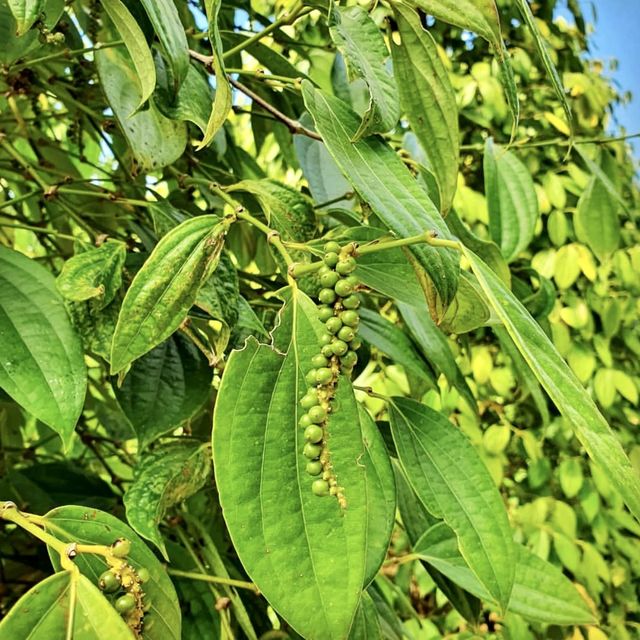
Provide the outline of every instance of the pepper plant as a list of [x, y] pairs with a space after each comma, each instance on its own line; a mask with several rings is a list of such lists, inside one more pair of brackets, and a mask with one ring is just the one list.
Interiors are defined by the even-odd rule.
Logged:
[[640, 631], [639, 310], [638, 193], [627, 134], [609, 135], [613, 105], [624, 100], [590, 52], [589, 29], [576, 0], [382, 0], [370, 3], [287, 0], [0, 0], [0, 554], [0, 638], [27, 639], [307, 638], [311, 640], [471, 638], [627, 640]]

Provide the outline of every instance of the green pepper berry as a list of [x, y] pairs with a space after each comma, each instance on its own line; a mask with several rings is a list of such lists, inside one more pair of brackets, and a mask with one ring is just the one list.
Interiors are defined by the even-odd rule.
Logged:
[[[333, 379], [333, 374], [330, 368], [325, 367], [317, 369], [316, 374], [316, 380], [317, 384], [323, 385], [328, 383]], [[333, 354], [333, 342], [330, 346]]]
[[318, 317], [322, 322], [326, 322], [329, 318], [333, 317], [334, 313], [333, 308], [327, 305], [318, 307]]
[[338, 356], [342, 356], [342, 355], [346, 354], [349, 348], [346, 342], [342, 340], [335, 340], [332, 344], [333, 353]]
[[347, 257], [347, 258], [340, 260], [335, 264], [335, 268], [337, 272], [341, 275], [347, 275], [351, 273], [355, 270], [356, 266], [356, 261], [351, 257]]
[[318, 476], [322, 472], [323, 468], [321, 461], [311, 461], [307, 463], [306, 468], [307, 473], [312, 476]]
[[138, 577], [141, 583], [145, 583], [149, 581], [150, 577], [150, 574], [148, 570], [144, 567], [140, 567], [137, 571]]
[[360, 306], [360, 302], [359, 298], [356, 294], [352, 294], [342, 300], [342, 304], [345, 309], [352, 310], [356, 309]]
[[355, 339], [351, 341], [350, 346], [352, 350], [356, 351], [362, 346], [362, 342], [360, 338], [356, 337]]
[[337, 297], [336, 292], [332, 289], [328, 288], [324, 288], [319, 291], [318, 298], [322, 303], [329, 305], [334, 303]]
[[312, 484], [312, 491], [316, 496], [320, 497], [329, 496], [329, 486], [328, 482], [322, 479], [317, 479]]
[[316, 355], [312, 358], [312, 365], [316, 368], [325, 367], [329, 364], [328, 359], [324, 356], [320, 354]]
[[341, 365], [346, 368], [349, 369], [353, 368], [357, 362], [357, 354], [353, 351], [349, 349], [341, 358]]
[[342, 321], [337, 317], [332, 317], [325, 322], [325, 326], [327, 330], [330, 334], [335, 334], [339, 331], [342, 326]]
[[300, 404], [303, 409], [309, 409], [315, 406], [319, 403], [317, 395], [315, 392], [311, 391], [306, 393], [300, 401]]
[[342, 312], [339, 316], [343, 324], [352, 327], [356, 327], [359, 323], [359, 316], [357, 312], [353, 310], [347, 310]]
[[310, 385], [314, 385], [316, 382], [316, 369], [312, 369], [306, 374], [305, 379], [306, 383]]
[[131, 545], [130, 541], [123, 538], [120, 538], [114, 542], [111, 546], [111, 551], [114, 556], [118, 558], [122, 558], [126, 557], [129, 553], [131, 549]]
[[324, 434], [323, 429], [317, 425], [313, 424], [306, 428], [304, 433], [305, 439], [314, 444], [321, 442]]
[[335, 293], [342, 298], [347, 297], [353, 293], [354, 289], [352, 285], [346, 280], [340, 280], [335, 284], [334, 289]]
[[355, 332], [352, 328], [347, 326], [343, 326], [340, 330], [337, 335], [339, 339], [348, 342], [352, 341], [355, 337]]
[[360, 281], [358, 277], [354, 275], [350, 275], [345, 278], [346, 281], [351, 284], [354, 288], [355, 289], [360, 283]]
[[328, 241], [324, 246], [324, 251], [328, 253], [332, 252], [337, 254], [340, 252], [341, 248], [339, 244], [337, 242], [333, 241]]
[[98, 581], [98, 585], [100, 589], [106, 593], [113, 593], [119, 590], [121, 586], [121, 582], [113, 572], [108, 570], [101, 574]]
[[[333, 355], [333, 351], [330, 343], [322, 346], [321, 351], [322, 355], [323, 355], [327, 358], [331, 358]], [[314, 371], [314, 376], [315, 374], [315, 369]], [[315, 382], [315, 377], [314, 380]]]
[[119, 613], [124, 614], [131, 612], [136, 606], [136, 599], [132, 594], [128, 593], [118, 598], [115, 602], [115, 608]]
[[318, 275], [321, 276], [327, 273], [330, 273], [334, 271], [333, 269], [329, 267], [324, 264], [322, 264], [318, 271]]
[[321, 423], [325, 420], [327, 415], [326, 411], [323, 407], [319, 406], [314, 406], [308, 410], [308, 415], [312, 423], [317, 424]]
[[305, 414], [300, 418], [298, 423], [301, 428], [305, 428], [311, 425], [312, 423], [308, 415], [306, 414]]
[[326, 345], [330, 343], [332, 339], [332, 335], [328, 333], [323, 333], [320, 339], [321, 346], [322, 345]]
[[323, 287], [333, 288], [338, 281], [340, 280], [340, 276], [334, 271], [329, 271], [329, 272], [320, 276], [320, 282]]
[[339, 260], [339, 255], [335, 252], [327, 252], [323, 259], [324, 264], [329, 267], [335, 267]]
[[316, 459], [321, 455], [322, 449], [321, 445], [310, 443], [305, 444], [303, 451], [303, 455], [307, 458], [311, 460]]

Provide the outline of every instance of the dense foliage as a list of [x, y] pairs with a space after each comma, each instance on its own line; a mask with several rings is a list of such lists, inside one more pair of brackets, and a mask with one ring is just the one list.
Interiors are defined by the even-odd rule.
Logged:
[[638, 197], [634, 163], [624, 136], [608, 137], [614, 104], [623, 99], [589, 51], [589, 30], [575, 0], [383, 0], [369, 4], [262, 0], [0, 0], [0, 637], [13, 640], [170, 638], [381, 638], [632, 639], [640, 636], [640, 452], [638, 400], [640, 377]]

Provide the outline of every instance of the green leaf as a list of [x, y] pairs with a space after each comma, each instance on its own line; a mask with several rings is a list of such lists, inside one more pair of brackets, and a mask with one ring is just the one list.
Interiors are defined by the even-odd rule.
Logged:
[[605, 188], [611, 197], [618, 202], [618, 203], [625, 212], [629, 211], [627, 203], [620, 193], [613, 181], [611, 179], [598, 163], [591, 159], [587, 152], [582, 149], [580, 145], [577, 145], [573, 147], [586, 165], [593, 176], [597, 178]]
[[130, 422], [139, 441], [139, 449], [144, 449], [154, 440], [189, 420], [203, 406], [210, 394], [213, 373], [206, 360], [190, 340], [181, 334], [176, 333], [133, 363], [121, 386], [113, 385], [114, 392], [120, 406]]
[[210, 448], [194, 441], [179, 440], [155, 448], [152, 452], [142, 457], [136, 466], [134, 479], [124, 495], [124, 502], [128, 522], [137, 533], [157, 546], [168, 561], [168, 556], [163, 538], [158, 527], [168, 509], [185, 500], [198, 491], [205, 484], [211, 469]]
[[486, 265], [467, 249], [462, 246], [462, 251], [467, 258], [490, 303], [524, 358], [560, 412], [574, 428], [576, 435], [592, 459], [608, 474], [632, 513], [640, 520], [640, 481], [618, 440], [586, 391], [541, 328], [531, 317], [523, 306]]
[[347, 640], [383, 640], [382, 631], [381, 629], [376, 606], [370, 595], [365, 592], [362, 596], [351, 630]]
[[[116, 47], [102, 48], [95, 52], [95, 59], [100, 79], [101, 86], [128, 143], [132, 151], [135, 171], [147, 171], [164, 167], [172, 163], [183, 154], [187, 142], [186, 125], [181, 122], [175, 122], [163, 116], [151, 101], [147, 109], [136, 112], [141, 96], [137, 81], [137, 72], [131, 65], [130, 58]], [[155, 86], [155, 66], [153, 73]]]
[[[98, 510], [76, 506], [64, 506], [52, 510], [44, 516], [43, 523], [46, 531], [62, 541], [98, 545], [111, 545], [118, 537], [131, 541], [131, 550], [127, 557], [127, 562], [137, 570], [144, 566], [149, 573], [149, 580], [144, 583], [145, 599], [151, 608], [144, 615], [145, 630], [144, 634], [145, 640], [181, 640], [181, 621], [179, 604], [174, 587], [164, 567], [153, 553], [131, 528], [110, 514]], [[104, 559], [98, 555], [81, 553], [73, 561], [83, 574], [96, 585], [101, 574], [108, 568]], [[60, 555], [49, 547], [50, 558], [56, 572], [60, 570]]]
[[407, 373], [415, 376], [434, 389], [437, 385], [434, 376], [427, 363], [420, 357], [408, 336], [397, 326], [374, 311], [362, 307], [359, 311], [361, 322], [359, 329], [359, 333], [363, 339], [393, 360], [393, 362], [403, 367]]
[[395, 127], [400, 115], [397, 97], [398, 89], [392, 72], [387, 64], [389, 53], [379, 29], [366, 10], [359, 6], [339, 7], [334, 6], [330, 15], [330, 31], [337, 48], [343, 53], [347, 66], [350, 80], [361, 79], [365, 82], [369, 92], [369, 103], [357, 131], [352, 135], [352, 141], [377, 133], [386, 133]]
[[528, 0], [516, 0], [516, 3], [524, 19], [532, 34], [534, 42], [551, 83], [563, 109], [571, 134], [573, 138], [573, 118], [562, 81], [550, 55], [549, 47], [543, 38], [539, 30], [534, 16], [531, 10]]
[[46, 578], [22, 596], [0, 623], [0, 636], [12, 640], [51, 640], [55, 638], [73, 638], [73, 640], [133, 640], [134, 635], [115, 608], [89, 579], [76, 571], [62, 571]]
[[218, 26], [218, 15], [222, 4], [222, 0], [205, 0], [205, 7], [209, 25], [208, 30], [209, 40], [212, 47], [212, 64], [216, 79], [216, 91], [203, 140], [199, 142], [196, 150], [202, 149], [210, 144], [218, 130], [222, 127], [232, 106], [232, 91], [226, 75], [223, 60], [223, 49]]
[[[507, 610], [529, 619], [549, 624], [564, 625], [592, 624], [596, 622], [593, 614], [574, 586], [562, 573], [558, 568], [545, 561], [521, 545], [515, 544], [515, 576], [511, 598]], [[459, 551], [455, 534], [446, 524], [440, 523], [430, 528], [414, 546], [413, 551], [452, 580], [478, 597], [490, 603], [495, 601], [469, 568]]]
[[[311, 114], [330, 152], [346, 177], [378, 216], [397, 236], [403, 238], [433, 230], [442, 238], [451, 237], [445, 224], [435, 206], [415, 180], [394, 151], [379, 138], [369, 137], [352, 144], [351, 140], [358, 128], [358, 118], [343, 101], [314, 89], [306, 80], [303, 84], [303, 94], [307, 108]], [[455, 295], [458, 277], [458, 257], [451, 250], [422, 245], [412, 245], [411, 250], [420, 264], [428, 273], [445, 306], [449, 304]]]
[[489, 211], [489, 227], [493, 240], [499, 245], [503, 255], [508, 262], [516, 258], [520, 252], [526, 248], [532, 240], [538, 216], [538, 202], [532, 179], [526, 167], [514, 154], [497, 145], [489, 138], [485, 146], [484, 161], [485, 190]]
[[621, 236], [620, 231], [620, 223], [618, 215], [618, 206], [603, 182], [594, 175], [579, 199], [574, 220], [578, 237], [586, 242], [600, 260], [604, 259], [618, 248]]
[[81, 342], [70, 322], [51, 273], [34, 261], [11, 249], [0, 246], [0, 341], [2, 348], [0, 359], [0, 387], [24, 408], [59, 434], [65, 447], [69, 447], [76, 423], [84, 405], [87, 377]]
[[111, 358], [111, 373], [115, 374], [123, 370], [134, 360], [147, 352], [170, 336], [184, 320], [195, 301], [200, 287], [216, 267], [222, 247], [228, 223], [211, 214], [189, 219], [173, 229], [162, 238], [135, 277], [126, 293], [118, 319], [113, 339]]
[[7, 0], [10, 9], [16, 22], [16, 35], [19, 37], [27, 32], [38, 18], [41, 11], [43, 11], [45, 4], [45, 0]]
[[59, 292], [67, 299], [75, 301], [82, 301], [98, 297], [96, 308], [101, 309], [107, 306], [115, 297], [122, 283], [122, 272], [126, 256], [126, 245], [120, 241], [108, 240], [98, 248], [93, 248], [78, 254], [66, 261], [56, 283]]
[[128, 104], [129, 112], [124, 115], [129, 116], [139, 109], [150, 97], [154, 90], [156, 82], [156, 74], [152, 55], [143, 32], [125, 5], [121, 0], [101, 0], [102, 5], [122, 38], [135, 68], [136, 73], [132, 75], [139, 89], [139, 96], [132, 96], [134, 100], [140, 99], [131, 110], [131, 104]]
[[232, 260], [226, 252], [221, 252], [220, 260], [215, 270], [208, 280], [203, 284], [198, 293], [195, 304], [200, 308], [206, 311], [212, 318], [222, 321], [229, 327], [234, 327], [238, 320], [240, 300], [238, 275]]
[[451, 385], [455, 387], [464, 398], [472, 410], [476, 410], [477, 403], [462, 373], [458, 367], [446, 337], [429, 316], [417, 307], [399, 303], [398, 308], [406, 325], [414, 339], [421, 349], [423, 356], [439, 371], [443, 373]]
[[274, 338], [277, 351], [250, 338], [243, 350], [233, 352], [228, 359], [215, 407], [213, 437], [214, 468], [220, 501], [233, 544], [246, 571], [272, 606], [302, 635], [336, 640], [346, 637], [356, 611], [365, 579], [369, 502], [377, 497], [367, 489], [368, 468], [360, 462], [365, 452], [357, 406], [350, 383], [342, 378], [338, 383], [335, 403], [341, 407], [329, 421], [329, 442], [333, 466], [348, 503], [343, 512], [335, 498], [318, 498], [311, 493], [311, 477], [305, 472], [306, 460], [302, 454], [304, 439], [297, 422], [303, 413], [298, 402], [307, 389], [303, 377], [310, 367], [310, 359], [317, 353], [322, 326], [317, 319], [315, 304], [297, 289], [290, 292]]
[[401, 103], [412, 129], [421, 145], [438, 182], [442, 212], [446, 215], [451, 205], [457, 184], [459, 145], [458, 116], [455, 93], [433, 37], [422, 28], [418, 15], [402, 3], [394, 3], [393, 7], [401, 40], [401, 45], [392, 44], [393, 61]]
[[461, 271], [458, 289], [454, 298], [440, 322], [439, 327], [447, 333], [463, 334], [491, 323], [492, 317], [491, 311], [475, 277], [467, 271]]
[[462, 555], [478, 579], [504, 610], [509, 602], [514, 576], [514, 550], [511, 530], [502, 499], [489, 473], [474, 448], [458, 429], [440, 414], [417, 402], [402, 398], [394, 398], [390, 406], [391, 430], [400, 461], [411, 486], [430, 513], [443, 519], [455, 532]]
[[172, 84], [177, 92], [185, 80], [190, 66], [190, 59], [186, 34], [175, 5], [174, 0], [140, 0], [153, 26], [155, 32], [169, 60], [173, 78]]

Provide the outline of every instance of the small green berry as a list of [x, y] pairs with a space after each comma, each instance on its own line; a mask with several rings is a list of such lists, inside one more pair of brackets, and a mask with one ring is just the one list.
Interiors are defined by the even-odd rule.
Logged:
[[309, 409], [315, 406], [319, 403], [317, 395], [315, 392], [307, 392], [300, 401], [300, 404], [303, 409]]
[[341, 248], [339, 244], [337, 242], [333, 241], [328, 241], [324, 246], [324, 251], [328, 253], [331, 252], [338, 254], [340, 252]]
[[316, 368], [325, 367], [329, 364], [328, 359], [324, 356], [320, 354], [316, 355], [312, 358], [312, 365]]
[[356, 327], [359, 323], [359, 316], [357, 312], [353, 310], [347, 310], [340, 313], [340, 318], [343, 324], [352, 327]]
[[352, 285], [346, 280], [340, 280], [334, 285], [334, 290], [337, 295], [341, 297], [347, 297], [353, 293], [354, 289]]
[[318, 273], [319, 277], [325, 275], [326, 273], [330, 273], [334, 272], [334, 270], [324, 264], [321, 264], [323, 265], [319, 268]]
[[332, 335], [328, 333], [323, 333], [320, 339], [320, 343], [323, 345], [326, 345], [330, 343], [332, 339]]
[[130, 541], [123, 538], [120, 538], [114, 542], [111, 546], [111, 551], [114, 556], [118, 558], [122, 558], [126, 557], [129, 553], [131, 549], [131, 545]]
[[150, 577], [150, 574], [148, 570], [144, 567], [140, 567], [137, 571], [138, 577], [141, 583], [145, 583], [149, 581]]
[[342, 321], [337, 317], [332, 317], [325, 322], [326, 330], [331, 334], [335, 334], [339, 331], [342, 326]]
[[335, 252], [327, 252], [323, 259], [325, 265], [329, 267], [335, 267], [339, 260], [339, 255]]
[[118, 598], [115, 602], [115, 608], [119, 613], [124, 614], [131, 612], [136, 606], [136, 599], [132, 594], [128, 593]]
[[311, 460], [319, 458], [322, 451], [322, 447], [320, 445], [311, 443], [305, 444], [303, 451], [303, 455], [307, 458]]
[[356, 337], [355, 339], [351, 341], [350, 346], [350, 347], [353, 351], [357, 351], [362, 345], [362, 342], [360, 338]]
[[113, 593], [119, 590], [121, 586], [121, 582], [112, 571], [108, 570], [101, 574], [98, 581], [98, 585], [100, 589], [106, 593]]
[[320, 475], [323, 469], [322, 463], [319, 461], [309, 461], [306, 466], [306, 470], [309, 475], [314, 476]]
[[306, 374], [305, 379], [306, 383], [310, 385], [314, 385], [316, 382], [316, 369], [312, 369]]
[[334, 271], [330, 271], [329, 273], [323, 274], [320, 278], [320, 282], [323, 287], [333, 288], [340, 279], [340, 276]]
[[329, 305], [334, 303], [337, 297], [336, 292], [332, 289], [328, 288], [324, 288], [319, 291], [318, 298], [323, 304]]
[[[331, 358], [334, 354], [330, 343], [322, 346], [321, 351], [322, 355], [323, 355], [328, 358]], [[316, 371], [314, 369], [314, 377], [315, 375]], [[314, 378], [314, 382], [316, 380], [315, 376]]]
[[308, 415], [304, 414], [300, 419], [298, 423], [301, 428], [305, 428], [311, 425], [312, 423]]
[[[330, 368], [325, 367], [317, 369], [316, 374], [316, 380], [317, 384], [323, 385], [328, 383], [332, 380], [333, 374]], [[330, 346], [333, 354], [333, 342]]]
[[354, 290], [360, 283], [360, 281], [358, 277], [354, 275], [349, 276], [344, 279], [354, 287]]
[[360, 301], [357, 294], [352, 294], [342, 300], [342, 304], [345, 309], [352, 310], [357, 309], [360, 305]]
[[328, 306], [319, 306], [318, 309], [318, 317], [322, 322], [326, 322], [330, 318], [334, 316], [334, 311], [332, 307]]
[[346, 354], [349, 348], [346, 342], [342, 340], [335, 340], [332, 344], [333, 353], [338, 356], [342, 356], [342, 355]]
[[342, 356], [340, 361], [342, 366], [348, 369], [353, 368], [357, 362], [357, 355], [353, 350], [349, 350]]
[[319, 406], [314, 406], [308, 410], [308, 415], [312, 423], [317, 424], [321, 423], [325, 420], [327, 415], [326, 411], [323, 407]]
[[338, 261], [335, 265], [336, 271], [341, 275], [347, 275], [351, 273], [355, 270], [356, 266], [356, 261], [351, 256], [346, 258]]
[[324, 434], [323, 429], [317, 425], [313, 424], [306, 428], [304, 433], [305, 439], [312, 443], [317, 443], [321, 442]]
[[355, 332], [352, 327], [347, 326], [343, 326], [340, 330], [337, 335], [339, 339], [348, 342], [352, 341], [355, 337]]
[[317, 479], [312, 484], [312, 491], [316, 496], [320, 497], [329, 496], [329, 485], [326, 480], [321, 479]]

